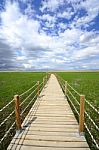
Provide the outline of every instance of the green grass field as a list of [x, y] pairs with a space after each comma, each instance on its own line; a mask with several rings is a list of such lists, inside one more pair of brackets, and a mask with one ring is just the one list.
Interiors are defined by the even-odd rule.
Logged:
[[60, 75], [63, 79], [67, 80], [69, 84], [81, 94], [83, 94], [87, 97], [85, 98], [88, 99], [98, 110], [99, 108], [99, 72], [59, 72], [58, 75]]
[[[34, 81], [42, 80], [42, 79], [46, 74], [47, 73], [39, 72], [0, 72], [0, 108], [1, 108], [12, 99], [15, 94], [20, 94], [29, 88], [35, 83]], [[86, 96], [86, 98], [90, 100], [94, 105], [95, 106], [99, 109], [99, 76], [99, 72], [59, 72], [58, 74], [64, 79], [68, 81], [79, 93], [87, 95]]]
[[41, 81], [46, 74], [47, 73], [41, 72], [0, 72], [0, 108], [1, 108], [10, 101], [12, 100], [14, 95], [19, 94], [19, 95], [23, 92], [28, 89], [36, 83], [33, 81], [37, 81], [40, 80]]
[[[47, 74], [44, 72], [0, 72], [0, 109], [13, 99], [13, 96], [17, 94], [19, 95], [30, 88], [31, 87], [39, 80], [40, 81], [42, 81], [43, 77]], [[86, 99], [96, 108], [99, 110], [99, 72], [57, 72], [57, 74], [67, 81], [71, 86], [81, 94], [84, 94]], [[2, 138], [5, 133], [9, 128], [11, 125], [14, 120], [15, 122], [15, 115], [13, 115], [2, 127], [0, 130], [0, 138]], [[7, 117], [14, 109], [14, 104], [12, 103], [6, 110], [5, 112], [1, 113], [2, 117], [0, 117], [0, 122], [2, 122], [6, 116]], [[99, 127], [99, 119], [95, 113], [89, 109], [88, 109], [86, 105], [86, 108], [88, 112], [92, 117], [95, 121], [95, 122]], [[10, 133], [8, 138], [5, 139], [5, 146], [3, 146], [3, 149], [5, 150], [15, 132], [15, 128], [14, 126], [14, 130]], [[96, 131], [90, 123], [89, 124], [89, 129], [90, 127], [92, 131], [98, 142], [98, 137], [99, 137]], [[32, 99], [33, 95], [26, 101], [26, 102], [22, 108], [20, 109], [22, 110], [26, 107], [30, 100]], [[87, 139], [89, 142], [90, 140], [89, 144], [91, 145], [91, 141], [88, 134]], [[95, 146], [93, 144], [92, 146], [92, 150], [96, 150]], [[25, 97], [29, 95], [24, 95], [26, 96], [22, 98], [24, 99], [20, 99], [22, 103], [22, 101], [26, 98]], [[28, 113], [28, 112], [31, 107], [30, 105], [26, 113]], [[33, 106], [33, 104], [35, 100], [35, 98], [32, 103]], [[87, 122], [89, 122], [88, 118], [86, 118], [87, 120]], [[24, 118], [26, 115], [25, 113], [25, 115]], [[29, 92], [28, 94], [30, 94]], [[87, 133], [86, 134], [87, 136]]]
[[[40, 84], [43, 80], [43, 77], [47, 74], [44, 72], [0, 72], [0, 109], [10, 102], [13, 99], [14, 95], [19, 95], [23, 93], [36, 84], [36, 86], [26, 93], [21, 97], [20, 98], [20, 103], [21, 103], [26, 99], [26, 100], [21, 107], [21, 111], [22, 115], [21, 116], [21, 122], [22, 122], [27, 114], [31, 107], [34, 103], [37, 97], [37, 90], [38, 88], [37, 81], [40, 81]], [[9, 117], [11, 118], [7, 119], [4, 124], [0, 126], [0, 139], [2, 139], [2, 138], [6, 133], [15, 121], [15, 113], [14, 113]], [[0, 112], [0, 124], [15, 110], [15, 107], [14, 100], [7, 108]], [[7, 136], [0, 145], [0, 150], [6, 150], [7, 147], [15, 133], [16, 129], [16, 125], [14, 125]], [[36, 90], [35, 91], [35, 92], [32, 91]], [[27, 96], [29, 98], [26, 98]], [[31, 103], [30, 104], [30, 105], [27, 104]], [[23, 111], [25, 112], [23, 113], [22, 113]], [[33, 97], [36, 96], [35, 98]]]

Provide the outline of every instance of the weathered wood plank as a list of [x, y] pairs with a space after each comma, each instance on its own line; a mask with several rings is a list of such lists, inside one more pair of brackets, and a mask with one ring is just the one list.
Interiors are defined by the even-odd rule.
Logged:
[[[22, 132], [20, 134], [16, 134], [12, 141], [11, 142], [8, 148], [8, 150], [89, 150], [89, 147], [84, 136], [79, 136], [79, 131], [78, 124], [70, 107], [66, 98], [64, 95], [56, 78], [53, 74], [51, 77], [48, 83], [41, 93], [39, 98], [38, 98], [33, 106], [22, 124], [23, 128]], [[39, 102], [39, 106], [37, 110], [37, 105]]]
[[[26, 134], [26, 136], [23, 135], [21, 138], [21, 139], [26, 140], [33, 140], [37, 141], [35, 140], [44, 141], [54, 141], [59, 142], [57, 141], [62, 142], [85, 142], [86, 141], [85, 138], [82, 138], [78, 136], [62, 136], [58, 135], [58, 136], [53, 135], [52, 137], [52, 135], [48, 136], [44, 135], [41, 135], [37, 134], [39, 135]], [[16, 140], [20, 138], [19, 137], [17, 138], [16, 139]]]
[[[8, 150], [91, 150], [88, 148], [78, 148], [80, 147], [76, 148], [71, 148], [67, 147], [69, 148], [65, 148], [59, 147], [61, 148], [57, 147], [59, 148], [55, 147], [51, 147], [50, 145], [50, 147], [46, 146], [47, 147], [39, 146], [41, 147], [37, 146], [33, 146], [29, 145], [31, 146], [27, 145], [24, 145], [20, 146], [22, 145], [17, 145], [17, 149], [15, 144], [14, 147], [12, 143], [10, 146]], [[12, 145], [12, 148], [10, 148], [11, 147]]]
[[20, 144], [24, 145], [37, 146], [41, 147], [39, 146], [43, 147], [41, 146], [46, 147], [54, 147], [59, 148], [57, 147], [62, 148], [77, 148], [75, 147], [82, 148], [80, 147], [86, 148], [84, 147], [88, 148], [88, 144], [87, 143], [82, 141], [83, 142], [79, 142], [75, 141], [77, 142], [71, 142], [73, 141], [69, 142], [55, 141], [50, 141], [44, 140], [46, 141], [42, 140], [29, 140], [21, 139], [21, 140], [15, 143], [11, 143], [14, 144], [18, 144], [22, 145]]

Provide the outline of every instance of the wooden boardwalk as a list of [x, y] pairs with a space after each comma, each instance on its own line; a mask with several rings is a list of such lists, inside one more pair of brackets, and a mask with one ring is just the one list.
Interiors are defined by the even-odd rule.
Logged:
[[84, 137], [79, 135], [78, 124], [70, 107], [55, 76], [52, 74], [48, 82], [45, 87], [41, 93], [39, 98], [38, 98], [25, 119], [22, 125], [23, 127], [21, 134], [17, 132], [10, 144], [8, 148], [8, 150], [89, 150], [89, 147]]

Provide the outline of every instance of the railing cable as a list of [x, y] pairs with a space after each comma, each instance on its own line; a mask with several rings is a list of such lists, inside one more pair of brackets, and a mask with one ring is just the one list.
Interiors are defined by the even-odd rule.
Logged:
[[98, 150], [99, 148], [99, 146], [93, 136], [88, 127], [86, 123], [84, 123], [86, 129], [90, 136], [92, 140], [95, 144], [97, 148]]
[[34, 91], [29, 94], [20, 105], [21, 107], [29, 97], [36, 91], [38, 87], [34, 90]]
[[99, 128], [93, 120], [85, 110], [86, 117], [87, 116], [92, 123], [99, 132]]
[[5, 105], [1, 110], [0, 108], [0, 112], [1, 112], [9, 106], [14, 100], [11, 100], [10, 102]]
[[0, 127], [13, 115], [15, 111], [12, 111], [4, 120], [0, 125]]
[[76, 94], [80, 96], [80, 95], [68, 82], [67, 84]]
[[67, 93], [67, 97], [70, 102], [78, 115], [79, 117], [79, 113], [75, 106], [71, 100], [68, 94]]
[[8, 129], [2, 139], [0, 139], [0, 144], [2, 142], [9, 133], [11, 129], [12, 129], [15, 124], [15, 122], [14, 122], [9, 129], [9, 131]]
[[31, 87], [31, 88], [24, 92], [25, 93], [20, 94], [20, 98], [21, 97], [32, 89], [38, 84], [36, 82], [36, 84]]
[[67, 90], [76, 102], [80, 107], [80, 104], [76, 98], [75, 96], [74, 98], [74, 96], [70, 90], [68, 88]]
[[89, 101], [85, 99], [85, 101], [95, 112], [99, 114], [99, 111], [89, 102], [87, 102]]

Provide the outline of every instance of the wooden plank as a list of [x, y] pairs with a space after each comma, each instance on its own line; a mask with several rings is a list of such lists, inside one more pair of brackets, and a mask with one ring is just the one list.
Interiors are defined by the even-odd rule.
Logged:
[[[31, 146], [27, 145], [17, 145], [17, 148], [16, 145], [11, 144], [8, 150], [29, 150], [27, 149], [31, 150], [35, 149], [33, 150], [91, 150], [88, 148], [64, 148], [60, 147], [62, 148], [57, 147], [59, 148], [54, 147], [50, 147], [52, 146], [48, 147], [49, 146], [45, 147], [41, 146], [43, 147], [36, 146], [33, 146], [29, 145]], [[12, 145], [12, 149], [11, 147]]]
[[[43, 131], [27, 131], [27, 136], [29, 133], [29, 135], [33, 134], [31, 135], [40, 135], [53, 136], [64, 136], [62, 137], [66, 136], [69, 137], [70, 135], [70, 137], [74, 136], [75, 137], [79, 137], [79, 136], [78, 132], [73, 132], [75, 131], [71, 132], [67, 131], [69, 132], [55, 132], [49, 131], [51, 132], [45, 131], [47, 132]], [[80, 138], [83, 138], [83, 136], [80, 136]], [[24, 132], [24, 134], [25, 134], [25, 133]]]
[[[37, 141], [35, 140], [44, 141], [55, 141], [59, 142], [57, 141], [62, 142], [85, 142], [86, 141], [85, 138], [82, 138], [78, 136], [59, 136], [61, 135], [57, 136], [53, 135], [52, 137], [52, 135], [48, 136], [44, 135], [38, 135], [26, 134], [26, 136], [22, 135], [21, 139], [26, 140], [33, 140]], [[20, 138], [19, 137], [17, 138], [16, 139], [16, 140]]]
[[76, 125], [72, 124], [74, 125], [70, 124], [69, 125], [67, 124], [63, 125], [65, 124], [60, 125], [52, 124], [31, 124], [30, 127], [36, 128], [34, 127], [45, 128], [75, 128], [73, 129], [77, 128], [78, 129], [77, 123]]
[[[79, 127], [77, 122], [65, 96], [64, 95], [56, 78], [53, 74], [51, 77], [48, 83], [41, 93], [40, 96], [35, 103], [28, 114], [24, 121], [22, 125], [24, 130], [19, 134], [16, 134], [8, 148], [8, 150], [32, 150], [30, 149], [39, 150], [89, 150], [89, 147], [84, 136], [80, 136], [79, 133]], [[39, 106], [37, 109], [37, 105]]]
[[59, 121], [61, 122], [57, 121], [59, 122], [54, 121], [42, 120], [44, 121], [40, 120], [42, 121], [39, 120], [38, 121], [34, 121], [33, 124], [36, 125], [43, 124], [56, 125], [77, 125], [79, 124], [75, 121], [67, 122], [69, 121]]
[[88, 144], [85, 142], [79, 142], [75, 141], [77, 142], [71, 142], [73, 141], [69, 142], [54, 141], [49, 141], [45, 140], [47, 141], [41, 140], [25, 140], [21, 139], [20, 141], [17, 142], [19, 143], [15, 142], [17, 143], [13, 143], [11, 144], [16, 144], [28, 145], [29, 147], [29, 145], [33, 147], [37, 146], [41, 147], [39, 146], [43, 147], [41, 146], [48, 147], [54, 147], [59, 148], [57, 147], [62, 148], [67, 148], [65, 147], [70, 148], [74, 148], [78, 147], [79, 148], [84, 147], [88, 148]]
[[58, 127], [50, 127], [44, 126], [36, 127], [32, 126], [34, 127], [31, 126], [29, 129], [31, 132], [31, 130], [36, 131], [47, 131], [60, 132], [68, 131], [69, 132], [75, 132], [73, 131], [78, 132], [78, 128], [76, 126], [74, 127], [66, 127], [66, 129], [63, 127], [64, 128], [60, 127], [62, 128]]

